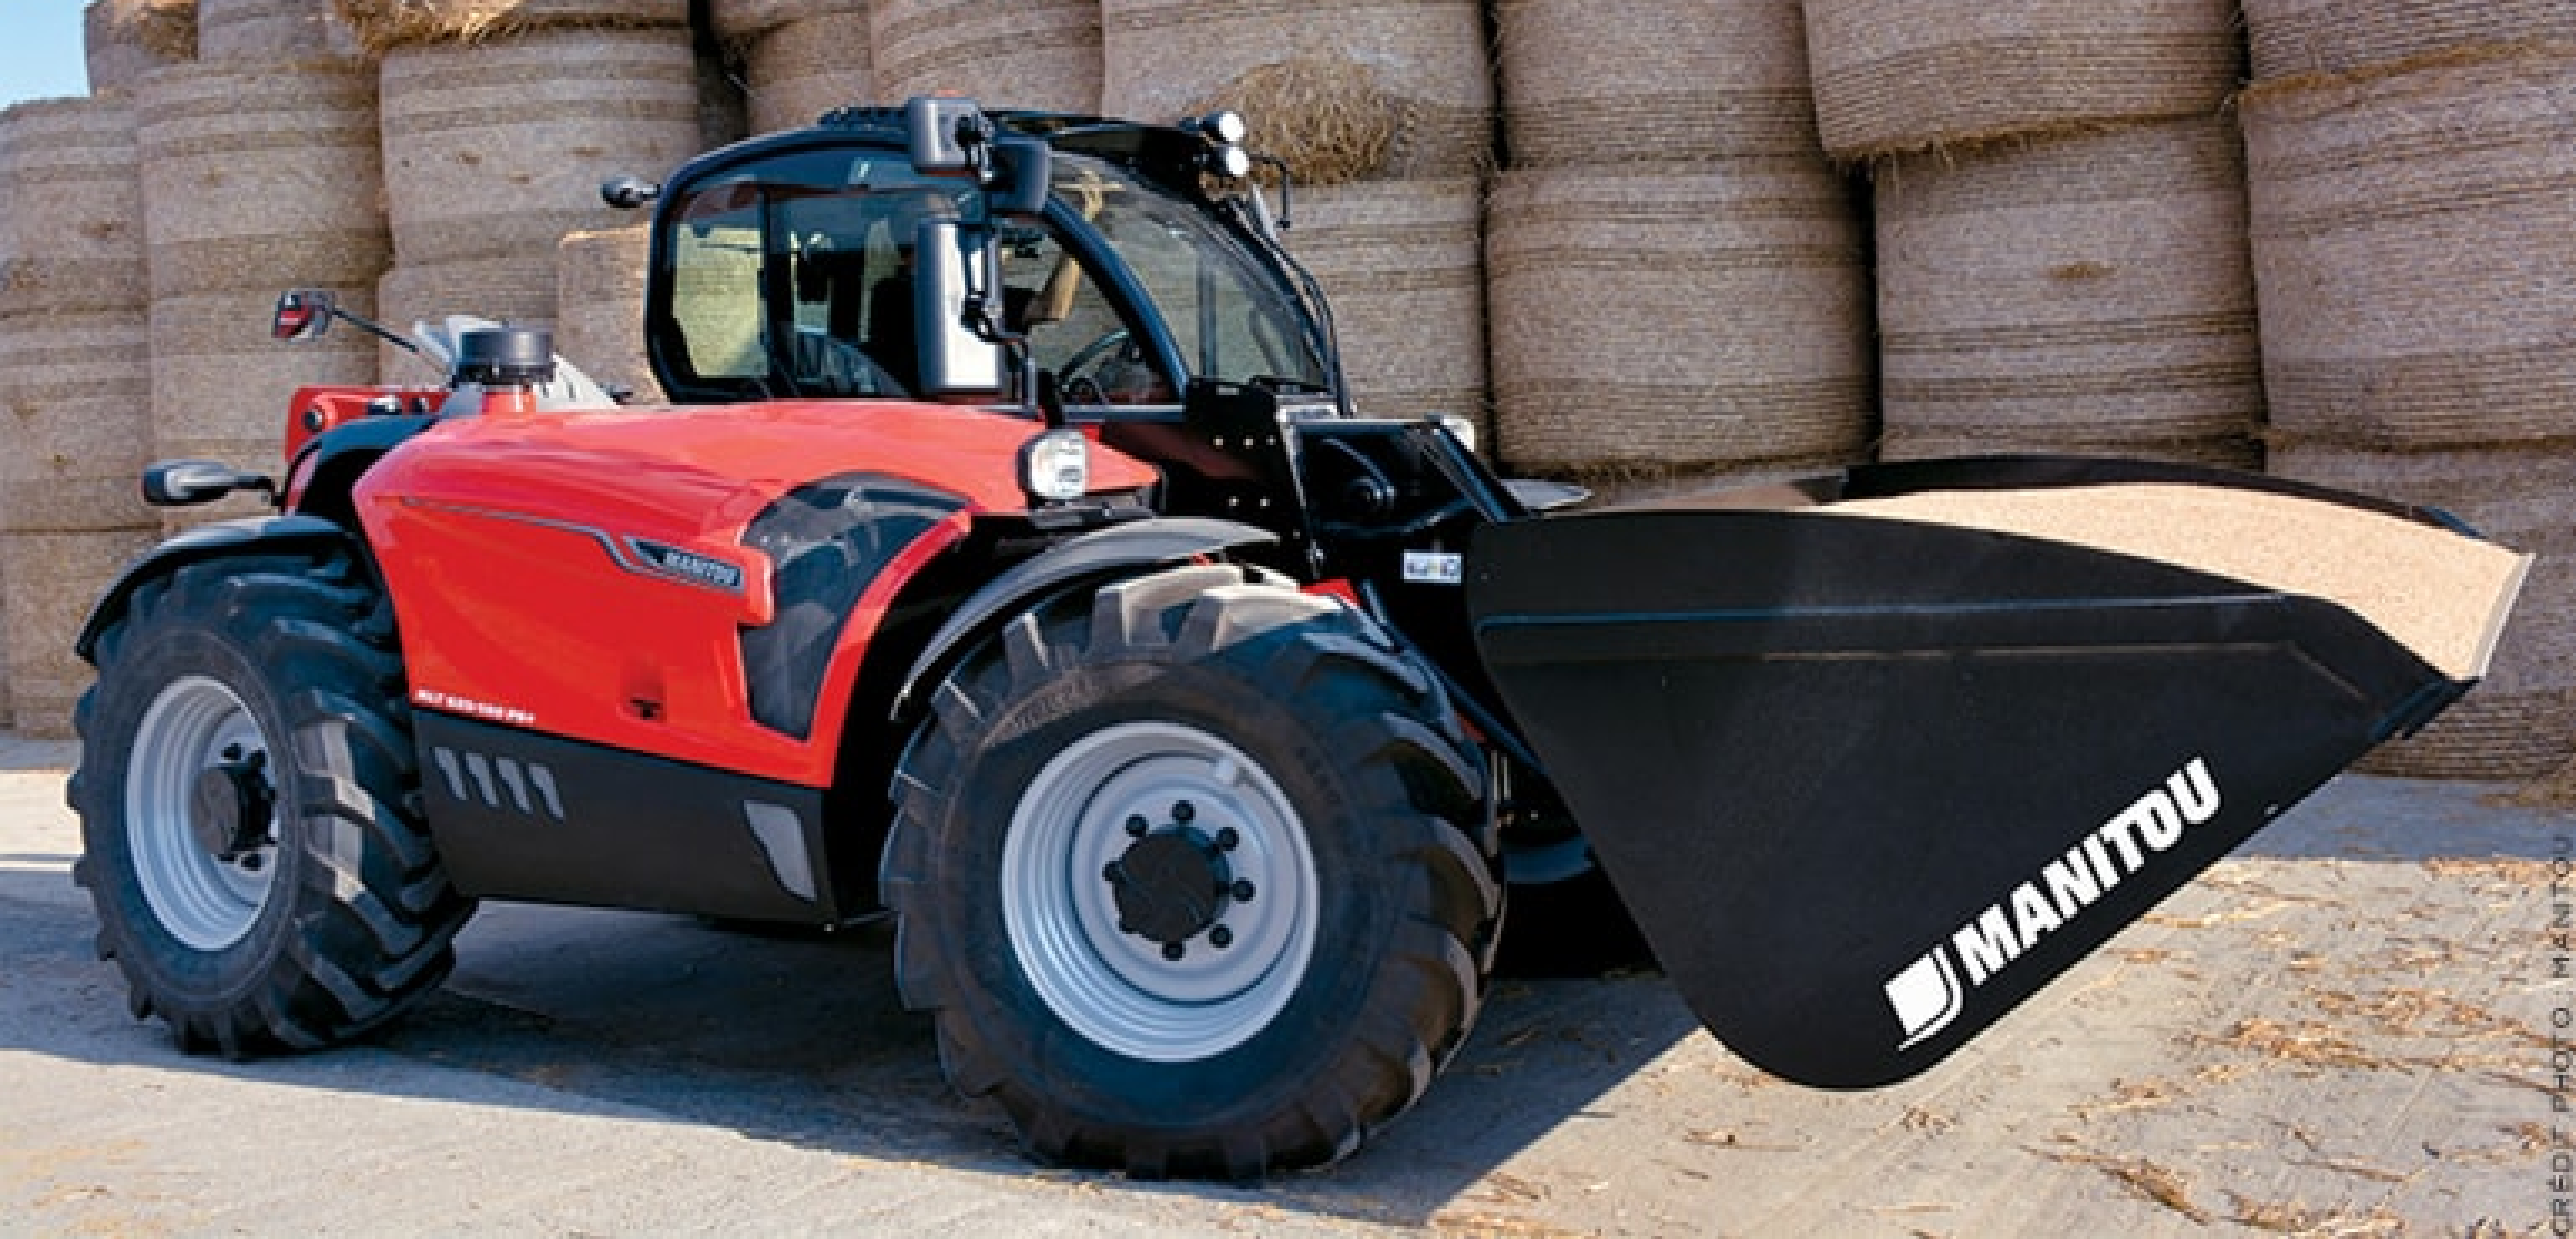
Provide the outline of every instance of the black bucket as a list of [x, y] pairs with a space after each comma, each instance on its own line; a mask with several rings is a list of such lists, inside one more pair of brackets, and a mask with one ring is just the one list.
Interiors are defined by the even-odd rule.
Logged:
[[[2222, 471], [2121, 462], [2022, 459], [1910, 463], [1662, 507], [1518, 522], [1482, 530], [1470, 558], [1469, 603], [1482, 658], [1657, 954], [1708, 1029], [1755, 1066], [1809, 1085], [1862, 1088], [1904, 1079], [1940, 1060], [2378, 743], [2420, 726], [2474, 683], [2528, 561], [2449, 527], [2438, 514]], [[2480, 587], [2442, 601], [2451, 627], [2474, 630], [2474, 652], [2427, 656], [2344, 602], [2103, 546], [1901, 517], [1867, 501], [1926, 496], [2032, 498], [2085, 510], [2149, 492], [2333, 517], [2348, 557], [2398, 549], [2452, 563], [2468, 555]]]

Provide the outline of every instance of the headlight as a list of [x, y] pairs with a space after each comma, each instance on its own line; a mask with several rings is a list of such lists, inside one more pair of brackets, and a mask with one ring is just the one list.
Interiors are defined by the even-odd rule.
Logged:
[[1033, 500], [1044, 502], [1073, 500], [1082, 497], [1089, 488], [1089, 442], [1080, 431], [1060, 429], [1045, 432], [1029, 440], [1020, 451], [1020, 471], [1023, 488]]

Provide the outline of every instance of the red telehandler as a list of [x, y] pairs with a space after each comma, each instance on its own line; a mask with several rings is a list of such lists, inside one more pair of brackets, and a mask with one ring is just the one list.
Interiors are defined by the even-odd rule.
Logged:
[[[77, 642], [100, 676], [78, 707], [79, 866], [137, 1013], [166, 1020], [182, 1047], [243, 1055], [335, 1045], [379, 1028], [440, 983], [478, 900], [528, 900], [831, 927], [892, 915], [901, 993], [932, 1016], [949, 1078], [1005, 1107], [1035, 1157], [1152, 1175], [1243, 1177], [1338, 1159], [1416, 1100], [1469, 1033], [1505, 922], [1506, 897], [1603, 874], [1709, 1031], [1757, 1067], [1815, 1087], [1873, 1087], [1935, 1064], [2372, 746], [2419, 726], [2479, 679], [2528, 562], [2431, 513], [2262, 478], [2142, 462], [2022, 457], [1895, 464], [1640, 509], [1588, 509], [1571, 488], [1496, 477], [1455, 418], [1361, 416], [1341, 378], [1325, 301], [1284, 249], [1231, 114], [1161, 127], [919, 99], [741, 143], [603, 195], [654, 210], [645, 330], [666, 407], [581, 398], [541, 331], [494, 326], [454, 332], [444, 387], [302, 390], [289, 411], [283, 481], [200, 460], [154, 465], [143, 489], [164, 505], [265, 490], [276, 513], [193, 528], [140, 558], [102, 595]], [[1514, 936], [1580, 938], [1604, 927], [1564, 915], [1514, 917]], [[290, 294], [281, 331], [365, 320]]]

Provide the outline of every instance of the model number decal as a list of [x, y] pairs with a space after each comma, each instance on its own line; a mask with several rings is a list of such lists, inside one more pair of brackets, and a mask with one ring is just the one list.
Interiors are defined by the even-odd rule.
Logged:
[[415, 687], [412, 693], [413, 704], [462, 716], [520, 726], [531, 726], [537, 721], [534, 713], [523, 708], [481, 701], [427, 687]]
[[1460, 553], [1429, 551], [1405, 551], [1402, 560], [1402, 579], [1409, 583], [1456, 585], [1461, 583], [1463, 578], [1463, 557]]

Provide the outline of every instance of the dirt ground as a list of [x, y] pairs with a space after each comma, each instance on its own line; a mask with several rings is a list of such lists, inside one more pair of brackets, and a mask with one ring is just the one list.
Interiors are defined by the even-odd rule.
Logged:
[[1065, 1234], [1161, 1233], [1559, 1235], [2529, 1234], [2576, 1218], [2576, 1015], [2568, 967], [2576, 811], [2510, 805], [2501, 790], [2346, 775], [1950, 1061], [1914, 1082], [1866, 1093], [1814, 1093], [1758, 1075], [1705, 1035], [1657, 974], [1499, 981], [1473, 1040], [1423, 1103], [1343, 1165], [1250, 1188], [1132, 1183], [1119, 1176], [1039, 1170], [1021, 1159], [997, 1110], [946, 1090], [926, 1021], [899, 1008], [883, 928], [821, 939], [763, 936], [678, 918], [488, 905], [459, 942], [460, 967], [445, 989], [375, 1045], [244, 1065], [177, 1054], [160, 1025], [132, 1022], [114, 968], [95, 961], [87, 899], [68, 881], [78, 833], [60, 798], [68, 748], [0, 736], [0, 1233]]

